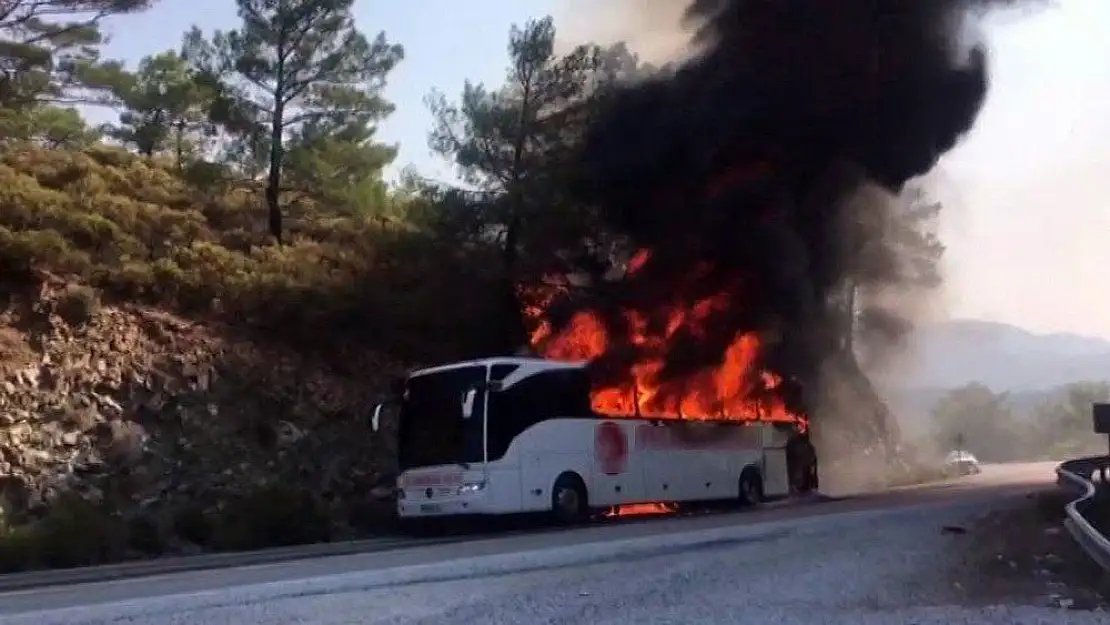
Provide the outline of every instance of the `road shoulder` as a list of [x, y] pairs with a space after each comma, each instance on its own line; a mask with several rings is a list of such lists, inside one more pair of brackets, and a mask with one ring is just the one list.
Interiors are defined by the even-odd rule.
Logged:
[[1000, 503], [987, 512], [958, 525], [939, 527], [938, 531], [948, 536], [956, 555], [949, 576], [953, 600], [968, 606], [1011, 605], [1049, 606], [1072, 610], [1110, 610], [1110, 576], [1088, 557], [1075, 542], [1064, 526], [1064, 507], [1070, 500], [1068, 495], [1056, 489], [1043, 489]]

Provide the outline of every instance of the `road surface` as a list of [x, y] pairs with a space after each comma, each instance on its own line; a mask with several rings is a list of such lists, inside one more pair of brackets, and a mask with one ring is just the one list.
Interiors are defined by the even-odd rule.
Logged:
[[650, 623], [777, 624], [858, 623], [1106, 623], [1095, 614], [1023, 607], [989, 611], [951, 606], [952, 592], [942, 572], [954, 545], [939, 527], [982, 511], [992, 502], [1053, 483], [1053, 463], [987, 467], [983, 474], [953, 484], [905, 489], [882, 495], [819, 504], [782, 507], [738, 514], [589, 528], [349, 556], [0, 594], [0, 625], [155, 624], [247, 625], [252, 623], [335, 625], [503, 623], [507, 624], [614, 625]]

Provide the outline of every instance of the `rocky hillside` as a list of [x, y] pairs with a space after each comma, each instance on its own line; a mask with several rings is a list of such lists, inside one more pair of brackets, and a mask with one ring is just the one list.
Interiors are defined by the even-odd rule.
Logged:
[[270, 244], [257, 189], [211, 168], [183, 169], [102, 145], [76, 152], [9, 145], [0, 156], [0, 570], [89, 563], [155, 554], [257, 547], [331, 539], [364, 533], [390, 521], [392, 505], [379, 500], [390, 477], [390, 437], [370, 433], [367, 414], [382, 389], [410, 363], [452, 360], [485, 349], [474, 319], [487, 319], [489, 281], [482, 249], [467, 250], [453, 241], [451, 231], [423, 215], [419, 199], [396, 196], [392, 221], [337, 212], [296, 194], [285, 198], [289, 238], [284, 246]]
[[[371, 495], [390, 471], [386, 443], [368, 431], [366, 411], [382, 381], [399, 371], [369, 357], [357, 367], [365, 376], [337, 375], [291, 351], [223, 338], [214, 329], [142, 306], [105, 306], [94, 289], [46, 279], [34, 293], [8, 294], [0, 321], [0, 504], [9, 523], [58, 514], [59, 506], [77, 522], [102, 529], [102, 535], [84, 536], [89, 545], [71, 556], [77, 563], [110, 549], [109, 557], [220, 548], [242, 548], [350, 536], [381, 520]], [[9, 560], [0, 566], [19, 567]]]

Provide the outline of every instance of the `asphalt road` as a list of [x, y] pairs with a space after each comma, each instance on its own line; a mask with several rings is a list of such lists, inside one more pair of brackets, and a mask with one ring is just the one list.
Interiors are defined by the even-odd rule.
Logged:
[[1041, 616], [1052, 616], [1056, 624], [1070, 622], [1056, 613], [1022, 613], [1017, 621], [945, 606], [945, 583], [934, 574], [945, 551], [938, 525], [981, 510], [991, 502], [1053, 484], [1055, 463], [986, 466], [983, 474], [954, 482], [838, 501], [773, 507], [744, 513], [585, 528], [390, 551], [0, 594], [0, 625], [207, 623], [416, 624], [426, 625], [471, 622], [539, 624], [706, 623], [1037, 623]]

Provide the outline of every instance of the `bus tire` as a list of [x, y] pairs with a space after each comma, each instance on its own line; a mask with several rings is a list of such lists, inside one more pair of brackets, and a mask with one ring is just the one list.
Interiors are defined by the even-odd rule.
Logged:
[[757, 468], [749, 466], [743, 470], [738, 482], [739, 500], [740, 505], [745, 506], [753, 506], [759, 504], [763, 499], [763, 489], [761, 473]]
[[584, 482], [578, 474], [571, 472], [567, 472], [560, 475], [556, 480], [552, 489], [552, 499], [551, 510], [554, 520], [560, 524], [569, 525], [581, 523], [588, 519], [589, 513], [588, 493]]

